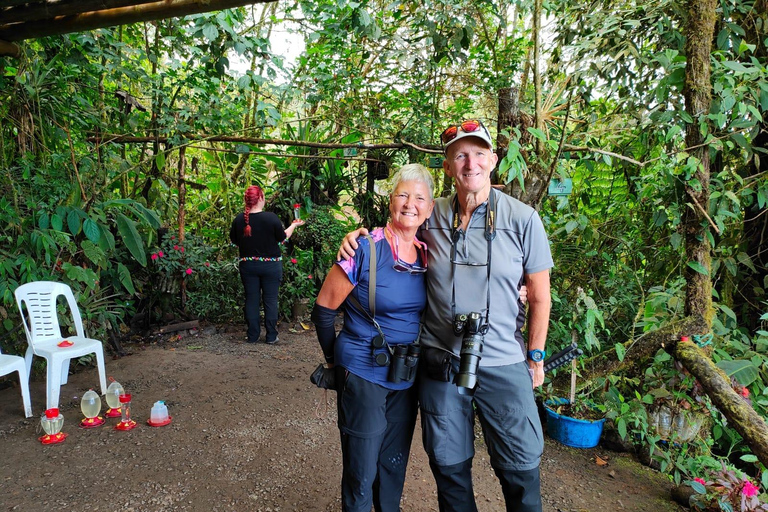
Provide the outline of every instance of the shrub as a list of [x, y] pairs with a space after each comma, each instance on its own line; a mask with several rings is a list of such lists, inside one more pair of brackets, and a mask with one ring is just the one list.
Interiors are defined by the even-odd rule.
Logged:
[[316, 296], [318, 291], [312, 271], [314, 260], [313, 251], [294, 248], [294, 257], [283, 257], [283, 280], [281, 284], [278, 301], [280, 314], [286, 318], [290, 318], [293, 304], [301, 299], [307, 299], [311, 302]]
[[315, 208], [305, 217], [306, 223], [295, 230], [292, 240], [294, 247], [312, 251], [313, 259], [310, 266], [303, 270], [312, 275], [316, 284], [321, 284], [336, 259], [336, 254], [343, 238], [350, 231], [356, 228], [356, 224], [346, 217], [339, 207], [320, 206]]

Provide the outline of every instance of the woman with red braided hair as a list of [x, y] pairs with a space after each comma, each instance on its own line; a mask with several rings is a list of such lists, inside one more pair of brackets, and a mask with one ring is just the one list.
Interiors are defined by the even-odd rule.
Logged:
[[279, 286], [282, 279], [282, 259], [279, 244], [291, 236], [297, 226], [304, 224], [302, 220], [296, 220], [285, 230], [279, 218], [275, 213], [263, 211], [266, 199], [261, 188], [254, 185], [246, 190], [244, 198], [245, 205], [244, 212], [237, 215], [232, 224], [230, 232], [230, 239], [239, 249], [239, 269], [245, 292], [244, 316], [247, 324], [247, 343], [257, 343], [260, 335], [260, 302], [264, 304], [266, 334], [265, 341], [268, 345], [278, 343], [277, 321], [278, 317], [278, 296]]

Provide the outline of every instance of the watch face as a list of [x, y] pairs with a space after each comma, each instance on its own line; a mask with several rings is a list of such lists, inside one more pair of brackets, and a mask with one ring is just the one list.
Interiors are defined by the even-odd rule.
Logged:
[[540, 350], [536, 349], [534, 350], [529, 351], [529, 358], [533, 361], [538, 362], [543, 360], [544, 356], [544, 352]]

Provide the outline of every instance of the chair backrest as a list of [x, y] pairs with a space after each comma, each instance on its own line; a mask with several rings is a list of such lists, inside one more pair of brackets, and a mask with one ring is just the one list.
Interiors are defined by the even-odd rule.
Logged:
[[[30, 345], [34, 345], [35, 342], [51, 338], [62, 338], [57, 312], [57, 298], [63, 295], [66, 299], [73, 318], [77, 335], [84, 336], [82, 321], [78, 307], [70, 287], [63, 283], [47, 281], [36, 281], [19, 286], [14, 292], [19, 310], [21, 314], [26, 335]], [[26, 306], [26, 316], [21, 304]]]

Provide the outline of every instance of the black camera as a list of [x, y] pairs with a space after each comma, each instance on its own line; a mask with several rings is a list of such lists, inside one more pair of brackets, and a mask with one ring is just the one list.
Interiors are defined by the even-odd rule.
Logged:
[[310, 377], [310, 381], [319, 388], [332, 390], [336, 389], [335, 374], [335, 369], [326, 367], [324, 364], [320, 364], [312, 373]]
[[388, 376], [388, 381], [393, 383], [408, 382], [412, 382], [415, 378], [421, 347], [416, 342], [408, 345], [396, 345], [391, 359]]
[[487, 326], [482, 326], [482, 319], [480, 313], [473, 312], [468, 315], [464, 314], [457, 314], [454, 319], [453, 326], [454, 334], [463, 336], [460, 355], [459, 371], [454, 375], [453, 382], [458, 386], [462, 388], [474, 389], [477, 384], [477, 372], [482, 353], [484, 339], [484, 335], [487, 330]]

